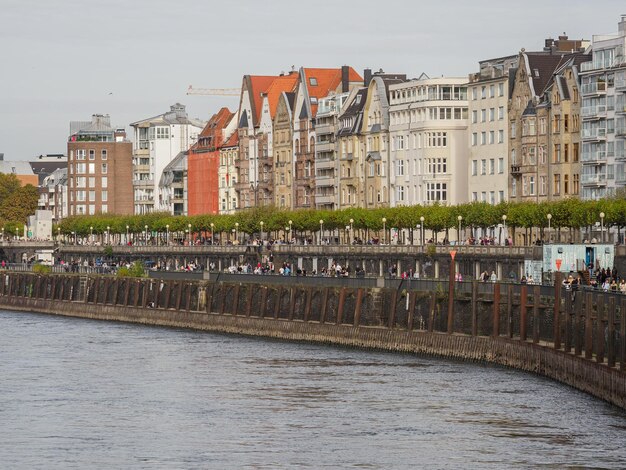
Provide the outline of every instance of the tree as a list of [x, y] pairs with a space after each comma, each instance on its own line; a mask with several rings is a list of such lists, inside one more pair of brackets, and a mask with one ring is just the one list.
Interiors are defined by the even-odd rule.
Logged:
[[38, 195], [37, 188], [31, 185], [27, 185], [22, 187], [18, 187], [1, 199], [0, 206], [0, 218], [2, 219], [25, 223], [28, 216], [34, 214], [37, 207]]

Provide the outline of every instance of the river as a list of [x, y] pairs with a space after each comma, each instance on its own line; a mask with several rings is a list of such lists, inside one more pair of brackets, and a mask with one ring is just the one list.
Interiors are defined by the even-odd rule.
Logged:
[[0, 311], [0, 467], [9, 469], [36, 468], [46, 469], [95, 468], [205, 469], [350, 468], [368, 469], [581, 467], [626, 468], [626, 413], [566, 386], [533, 375], [498, 367], [407, 355], [383, 353], [119, 323]]

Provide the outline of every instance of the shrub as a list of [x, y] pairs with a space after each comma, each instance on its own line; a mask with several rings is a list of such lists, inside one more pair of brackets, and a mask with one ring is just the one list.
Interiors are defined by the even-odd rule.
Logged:
[[122, 267], [117, 270], [117, 277], [146, 277], [145, 269], [142, 262], [134, 262], [129, 268], [125, 267]]
[[51, 272], [52, 270], [50, 266], [42, 264], [35, 264], [33, 267], [33, 272], [37, 274], [47, 274]]

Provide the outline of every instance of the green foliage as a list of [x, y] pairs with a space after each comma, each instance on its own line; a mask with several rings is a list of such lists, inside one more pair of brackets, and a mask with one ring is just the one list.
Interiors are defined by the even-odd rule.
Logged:
[[15, 233], [15, 225], [19, 228], [20, 234], [28, 216], [34, 214], [37, 207], [38, 193], [37, 188], [31, 185], [21, 186], [20, 182], [14, 174], [0, 174], [0, 222], [7, 233]]
[[135, 262], [128, 268], [126, 267], [122, 267], [117, 270], [117, 277], [146, 277], [145, 269], [143, 263], [139, 262]]
[[107, 257], [111, 257], [113, 254], [113, 250], [112, 246], [108, 245], [106, 246], [105, 246], [103, 251], [105, 256]]
[[33, 272], [37, 274], [47, 274], [51, 272], [52, 270], [51, 266], [40, 264], [35, 264], [33, 267]]
[[[185, 232], [190, 223], [192, 233], [204, 232], [209, 235], [212, 223], [215, 234], [232, 232], [237, 222], [239, 233], [251, 235], [261, 231], [261, 220], [264, 234], [285, 230], [291, 219], [294, 232], [317, 232], [322, 219], [324, 231], [344, 229], [352, 218], [354, 230], [380, 231], [383, 227], [382, 218], [386, 219], [386, 228], [414, 228], [421, 223], [420, 218], [424, 216], [424, 228], [438, 232], [458, 227], [458, 215], [462, 216], [462, 227], [485, 228], [502, 224], [502, 216], [507, 215], [506, 225], [512, 228], [548, 227], [547, 214], [552, 214], [551, 225], [555, 228], [577, 228], [590, 226], [599, 220], [599, 213], [605, 212], [605, 226], [626, 226], [626, 198], [622, 193], [612, 198], [599, 201], [582, 201], [577, 198], [537, 204], [531, 203], [503, 203], [496, 205], [478, 202], [456, 206], [433, 205], [367, 209], [363, 208], [351, 208], [333, 211], [303, 210], [287, 211], [268, 206], [243, 210], [231, 215], [218, 215], [208, 214], [193, 216], [173, 216], [167, 213], [155, 213], [133, 216], [120, 216], [109, 214], [90, 216], [77, 216], [64, 219], [58, 226], [63, 234], [74, 232], [79, 236], [105, 233], [110, 226], [110, 234], [125, 234], [127, 230], [131, 233], [143, 233], [147, 224], [149, 231], [165, 233], [168, 226], [170, 233]], [[9, 228], [10, 224], [4, 223], [5, 232], [12, 233]], [[3, 193], [0, 186], [0, 200]]]

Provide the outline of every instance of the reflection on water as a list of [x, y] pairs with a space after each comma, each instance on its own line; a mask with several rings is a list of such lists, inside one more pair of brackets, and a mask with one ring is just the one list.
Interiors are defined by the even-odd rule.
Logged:
[[626, 453], [623, 449], [626, 413], [572, 389], [535, 376], [495, 367], [425, 358], [176, 330], [0, 311], [0, 459], [3, 468], [321, 468], [442, 468], [577, 467], [626, 468]]

